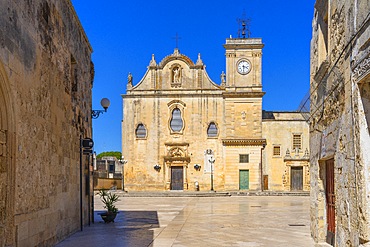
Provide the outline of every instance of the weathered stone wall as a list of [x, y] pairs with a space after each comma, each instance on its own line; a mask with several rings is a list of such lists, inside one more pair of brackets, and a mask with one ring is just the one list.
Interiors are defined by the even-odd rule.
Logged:
[[[78, 229], [80, 225], [79, 186], [79, 137], [91, 137], [91, 93], [93, 74], [91, 59], [92, 50], [72, 6], [70, 1], [44, 0], [20, 1], [3, 0], [0, 4], [0, 68], [0, 84], [0, 102], [6, 102], [1, 105], [0, 124], [0, 145], [4, 148], [0, 155], [0, 194], [0, 246], [51, 246]], [[84, 222], [87, 222], [88, 204], [84, 202]], [[85, 193], [83, 199], [87, 201]]]
[[311, 45], [311, 124], [310, 128], [311, 170], [311, 231], [316, 243], [326, 242], [327, 235], [326, 182], [325, 162], [334, 158], [335, 217], [335, 246], [351, 246], [368, 245], [370, 241], [369, 214], [370, 210], [368, 197], [369, 189], [369, 164], [368, 160], [370, 143], [368, 125], [368, 113], [367, 89], [369, 81], [366, 77], [369, 73], [368, 59], [370, 52], [370, 42], [369, 20], [370, 4], [367, 0], [347, 1], [342, 0], [332, 1], [317, 0], [315, 6], [315, 12], [313, 22], [313, 35]]

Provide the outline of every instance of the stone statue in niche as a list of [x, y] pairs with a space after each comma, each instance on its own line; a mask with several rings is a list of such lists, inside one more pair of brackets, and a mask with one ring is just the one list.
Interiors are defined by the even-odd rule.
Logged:
[[172, 75], [171, 86], [177, 88], [177, 87], [181, 87], [181, 74], [182, 70], [180, 66], [178, 65], [177, 65], [173, 67], [171, 71], [172, 73]]
[[180, 70], [177, 66], [175, 69], [174, 67], [173, 74], [173, 82], [175, 83], [179, 83], [180, 79]]

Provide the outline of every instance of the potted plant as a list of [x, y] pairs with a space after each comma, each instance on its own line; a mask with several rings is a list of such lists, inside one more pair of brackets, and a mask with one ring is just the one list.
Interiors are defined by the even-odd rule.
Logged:
[[102, 213], [98, 213], [100, 214], [105, 223], [114, 222], [114, 218], [115, 219], [118, 212], [118, 209], [114, 204], [118, 201], [119, 197], [119, 196], [113, 193], [109, 192], [108, 192], [105, 190], [100, 190], [98, 194], [100, 196], [101, 200], [104, 204], [104, 208], [108, 211]]

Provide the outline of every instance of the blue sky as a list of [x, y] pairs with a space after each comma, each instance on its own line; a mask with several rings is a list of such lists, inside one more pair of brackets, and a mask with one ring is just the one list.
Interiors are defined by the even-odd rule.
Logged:
[[145, 73], [153, 53], [158, 63], [166, 56], [173, 53], [176, 43], [175, 38], [177, 32], [180, 37], [178, 46], [181, 53], [187, 55], [195, 62], [199, 52], [206, 66], [206, 70], [212, 80], [219, 84], [221, 71], [225, 71], [225, 51], [222, 45], [229, 36], [237, 37], [238, 31], [237, 19], [242, 18], [244, 13], [247, 18], [251, 19], [251, 37], [261, 38], [265, 46], [263, 50], [262, 84], [266, 94], [263, 98], [263, 110], [269, 110], [290, 111], [297, 110], [300, 103], [309, 90], [309, 75], [310, 43], [312, 31], [312, 20], [315, 0], [298, 1], [294, 0], [235, 0], [223, 1], [217, 0], [157, 1], [141, 0], [129, 1], [115, 0], [111, 1], [91, 0], [71, 0], [93, 48], [92, 59], [95, 65], [95, 75], [93, 93], [93, 109], [101, 109], [100, 100], [105, 97], [110, 99], [111, 105], [108, 111], [93, 121], [93, 136], [96, 152], [111, 151], [121, 151], [122, 94], [126, 92], [127, 75], [130, 71], [133, 76], [135, 85]]

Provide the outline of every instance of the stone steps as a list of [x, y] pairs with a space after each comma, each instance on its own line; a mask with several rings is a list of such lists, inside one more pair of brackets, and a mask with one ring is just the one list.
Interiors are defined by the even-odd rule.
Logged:
[[191, 191], [169, 191], [157, 192], [159, 191], [151, 192], [146, 191], [142, 192], [134, 191], [126, 192], [118, 190], [112, 190], [113, 193], [115, 193], [121, 197], [216, 197], [239, 196], [309, 196], [311, 192], [285, 192], [263, 191], [223, 191], [219, 192], [211, 191], [203, 191], [199, 192]]

